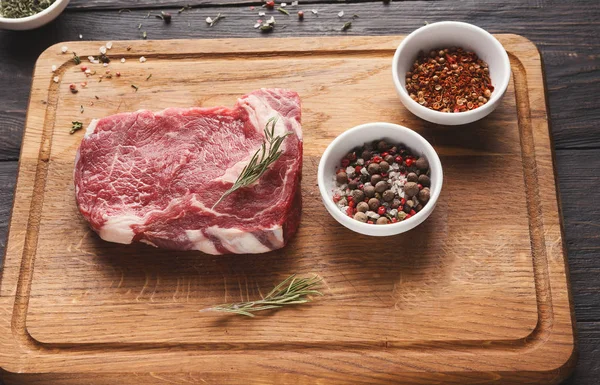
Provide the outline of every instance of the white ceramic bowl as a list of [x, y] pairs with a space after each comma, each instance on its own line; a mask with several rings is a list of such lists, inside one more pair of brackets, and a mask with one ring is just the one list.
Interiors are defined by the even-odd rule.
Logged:
[[[499, 41], [488, 32], [476, 26], [467, 23], [447, 21], [430, 24], [422, 27], [410, 34], [404, 39], [395, 52], [392, 65], [393, 79], [395, 86], [402, 102], [407, 109], [422, 119], [438, 124], [451, 125], [457, 125], [471, 123], [488, 115], [498, 106], [507, 88], [510, 78], [511, 70], [508, 55]], [[482, 106], [469, 111], [454, 113], [448, 113], [436, 111], [423, 106], [411, 99], [405, 87], [405, 74], [412, 66], [420, 51], [428, 52], [436, 48], [448, 48], [453, 46], [462, 48], [474, 52], [489, 65], [489, 71], [494, 90], [488, 102]]]
[[69, 0], [56, 0], [55, 2], [43, 11], [31, 16], [22, 18], [8, 18], [0, 17], [0, 29], [17, 30], [31, 30], [42, 26], [50, 22], [60, 15], [69, 3]]
[[[318, 167], [318, 184], [323, 202], [328, 212], [341, 224], [349, 229], [362, 234], [374, 236], [390, 236], [408, 231], [422, 223], [433, 211], [442, 188], [443, 174], [440, 160], [434, 149], [422, 136], [406, 127], [389, 123], [378, 122], [360, 125], [346, 131], [333, 140], [323, 154]], [[419, 156], [424, 156], [428, 161], [430, 166], [431, 190], [430, 200], [421, 211], [410, 218], [401, 222], [383, 225], [368, 224], [360, 222], [343, 214], [333, 201], [333, 191], [336, 187], [334, 179], [336, 167], [347, 153], [357, 146], [361, 146], [366, 142], [373, 141], [380, 139], [390, 139], [391, 141], [404, 144]]]

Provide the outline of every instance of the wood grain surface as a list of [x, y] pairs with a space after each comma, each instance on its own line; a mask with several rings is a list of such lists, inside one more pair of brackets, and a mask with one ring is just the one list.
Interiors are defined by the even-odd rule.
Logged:
[[[484, 121], [458, 128], [442, 128], [416, 119], [399, 104], [389, 77], [392, 54], [401, 37], [357, 37], [309, 39], [223, 40], [115, 42], [109, 69], [122, 76], [93, 82], [76, 94], [68, 92], [69, 84], [85, 81], [85, 75], [55, 44], [37, 62], [20, 162], [19, 179], [0, 291], [0, 330], [13, 331], [0, 333], [0, 366], [12, 373], [32, 374], [8, 379], [39, 381], [33, 374], [56, 373], [44, 379], [69, 383], [69, 374], [107, 384], [119, 372], [123, 382], [156, 383], [194, 378], [222, 383], [370, 383], [556, 383], [566, 376], [574, 363], [573, 328], [540, 61], [535, 45], [515, 34], [498, 37], [510, 53], [514, 78], [501, 107]], [[301, 229], [286, 249], [259, 256], [207, 256], [200, 253], [173, 253], [142, 246], [124, 246], [103, 242], [86, 228], [73, 202], [72, 164], [82, 133], [68, 135], [70, 122], [141, 108], [157, 110], [170, 106], [199, 106], [232, 105], [236, 97], [257, 87], [292, 87], [302, 95], [305, 156], [303, 187], [304, 208]], [[406, 124], [421, 133], [438, 149], [447, 179], [436, 211], [418, 230], [384, 240], [358, 236], [338, 225], [323, 209], [315, 182], [317, 160], [329, 141], [349, 127], [374, 119]], [[198, 310], [217, 303], [256, 297], [282, 278], [293, 273], [322, 275], [325, 297], [310, 305], [255, 319], [224, 317]], [[97, 51], [99, 43], [73, 42], [65, 44], [84, 58]], [[149, 59], [145, 64], [137, 60], [142, 54]], [[60, 66], [55, 75], [50, 70], [52, 65]]]
[[[570, 385], [596, 385], [600, 374], [600, 281], [597, 277], [600, 270], [597, 204], [600, 199], [600, 178], [596, 178], [600, 162], [600, 146], [598, 142], [597, 127], [600, 100], [596, 96], [600, 74], [600, 36], [596, 22], [600, 16], [600, 4], [595, 0], [528, 0], [516, 2], [482, 0], [476, 2], [436, 1], [396, 1], [387, 6], [377, 2], [342, 4], [332, 1], [329, 5], [309, 6], [320, 9], [320, 17], [308, 20], [311, 24], [291, 24], [272, 35], [258, 35], [251, 27], [255, 17], [247, 5], [230, 3], [228, 7], [205, 5], [177, 18], [169, 25], [155, 24], [149, 35], [152, 39], [177, 38], [255, 37], [262, 40], [283, 36], [310, 36], [351, 34], [362, 35], [406, 34], [422, 25], [424, 21], [458, 20], [474, 23], [493, 32], [513, 32], [526, 36], [536, 44], [541, 53], [546, 81], [551, 130], [555, 148], [557, 177], [562, 200], [562, 211], [577, 321], [579, 360], [574, 374], [566, 383]], [[25, 32], [0, 31], [0, 188], [0, 259], [3, 254], [16, 174], [19, 153], [34, 64], [39, 54], [49, 46], [60, 41], [77, 40], [80, 33], [87, 39], [102, 41], [139, 38], [138, 25], [149, 12], [160, 12], [151, 7], [163, 7], [169, 0], [158, 0], [145, 3], [147, 9], [132, 9], [131, 17], [118, 18], [119, 1], [93, 0], [73, 1], [65, 13], [54, 22], [35, 31]], [[337, 22], [337, 13], [343, 8], [346, 14], [359, 14], [361, 21], [353, 23], [352, 29], [343, 33], [331, 29]], [[207, 28], [203, 18], [225, 11], [226, 22], [217, 28]], [[196, 0], [187, 0], [164, 10], [175, 12], [182, 3], [196, 4]], [[119, 383], [118, 376], [114, 376], [111, 384]], [[42, 378], [36, 383], [47, 384], [47, 380]], [[127, 4], [143, 4], [138, 0]], [[179, 382], [192, 381], [182, 377]]]

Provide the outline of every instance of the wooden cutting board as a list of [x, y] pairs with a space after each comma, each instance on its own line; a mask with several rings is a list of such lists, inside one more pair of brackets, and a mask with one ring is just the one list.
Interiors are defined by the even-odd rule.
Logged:
[[[566, 377], [574, 363], [573, 321], [540, 57], [535, 45], [521, 36], [498, 35], [510, 55], [514, 78], [500, 107], [485, 120], [461, 127], [441, 127], [415, 118], [398, 101], [391, 79], [391, 56], [403, 37], [361, 37], [114, 42], [109, 67], [87, 63], [86, 56], [98, 54], [100, 42], [71, 42], [50, 47], [37, 62], [27, 118], [15, 200], [0, 287], [0, 363], [6, 383], [81, 384], [187, 383], [208, 384], [391, 384], [556, 383]], [[305, 152], [302, 190], [304, 203], [301, 229], [285, 249], [262, 255], [209, 256], [198, 252], [161, 251], [144, 245], [127, 246], [103, 242], [88, 228], [76, 209], [72, 176], [74, 156], [84, 132], [69, 134], [72, 120], [84, 122], [118, 112], [169, 107], [233, 105], [237, 97], [260, 87], [295, 88], [302, 97]], [[324, 211], [316, 184], [316, 173], [320, 155], [332, 139], [348, 128], [373, 120], [403, 124], [422, 134], [438, 150], [445, 172], [445, 185], [436, 209], [426, 222], [409, 233], [383, 239], [357, 235], [339, 225]], [[214, 304], [257, 298], [291, 273], [322, 275], [324, 296], [314, 302], [249, 319], [198, 311]], [[88, 78], [72, 60], [74, 50], [96, 74]], [[70, 83], [78, 84], [79, 93], [69, 92]], [[114, 77], [99, 80], [107, 69]], [[67, 45], [69, 53], [61, 54], [61, 45]]]

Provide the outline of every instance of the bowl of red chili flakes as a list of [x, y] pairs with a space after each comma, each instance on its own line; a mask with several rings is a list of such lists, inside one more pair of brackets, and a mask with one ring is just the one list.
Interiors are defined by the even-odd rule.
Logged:
[[443, 125], [457, 125], [470, 123], [485, 117], [497, 108], [509, 84], [511, 70], [508, 56], [500, 41], [483, 29], [468, 23], [447, 21], [429, 24], [414, 31], [405, 38], [396, 50], [392, 65], [393, 78], [400, 100], [408, 110], [424, 120]]

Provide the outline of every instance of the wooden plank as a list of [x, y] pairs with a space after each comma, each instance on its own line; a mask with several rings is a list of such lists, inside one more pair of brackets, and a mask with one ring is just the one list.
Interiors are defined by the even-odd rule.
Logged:
[[[348, 383], [440, 382], [471, 383], [487, 380], [508, 383], [558, 381], [572, 368], [573, 337], [570, 308], [539, 57], [532, 43], [513, 34], [499, 37], [513, 57], [514, 81], [494, 118], [464, 127], [454, 135], [418, 120], [400, 107], [389, 77], [391, 55], [400, 37], [352, 37], [329, 39], [214, 40], [117, 42], [110, 54], [129, 58], [125, 64], [115, 59], [109, 69], [123, 73], [120, 78], [91, 83], [77, 94], [68, 93], [68, 84], [80, 82], [85, 75], [53, 45], [37, 63], [10, 235], [0, 292], [0, 320], [0, 330], [13, 330], [0, 336], [0, 361], [6, 370], [25, 373], [70, 372], [170, 372], [202, 367], [202, 375], [224, 384], [252, 380], [257, 383]], [[76, 114], [84, 121], [118, 111], [165, 107], [165, 97], [170, 106], [230, 104], [241, 93], [263, 86], [294, 87], [303, 98], [305, 150], [304, 211], [302, 229], [286, 250], [250, 259], [235, 257], [208, 258], [197, 253], [172, 253], [141, 247], [125, 247], [100, 241], [84, 227], [73, 201], [72, 166], [80, 134], [70, 136], [65, 128]], [[410, 126], [430, 138], [442, 156], [447, 178], [444, 196], [435, 212], [419, 231], [393, 238], [403, 248], [392, 251], [378, 240], [352, 236], [323, 212], [312, 178], [321, 153], [330, 140], [346, 128], [371, 119], [371, 115]], [[326, 279], [326, 297], [312, 306], [276, 313], [277, 327], [271, 317], [227, 320], [225, 324], [197, 310], [223, 300], [223, 295], [255, 296], [276, 278], [293, 272], [308, 273], [316, 271]], [[68, 43], [83, 56], [96, 51], [97, 43]], [[476, 191], [465, 191], [463, 180], [482, 179]], [[60, 64], [59, 83], [52, 83], [51, 65]], [[93, 103], [80, 116], [79, 105]], [[143, 64], [136, 60], [142, 54], [149, 59]], [[131, 91], [131, 83], [141, 86], [138, 92]], [[504, 189], [509, 178], [513, 189]], [[495, 199], [501, 190], [505, 199]]]
[[[0, 160], [7, 159], [15, 160], [21, 140], [23, 112], [26, 108], [33, 64], [38, 55], [47, 47], [60, 41], [77, 40], [80, 32], [84, 39], [99, 40], [139, 39], [142, 35], [137, 26], [141, 23], [151, 39], [184, 38], [254, 37], [263, 39], [291, 36], [353, 35], [375, 35], [407, 33], [420, 26], [426, 21], [461, 20], [477, 24], [493, 32], [515, 32], [526, 36], [537, 44], [542, 53], [546, 70], [552, 132], [556, 148], [599, 148], [600, 142], [595, 122], [600, 120], [600, 102], [593, 92], [593, 85], [599, 82], [600, 43], [595, 25], [590, 21], [600, 18], [599, 6], [593, 2], [555, 4], [547, 5], [543, 2], [530, 1], [523, 4], [498, 4], [494, 2], [445, 2], [433, 4], [426, 2], [393, 2], [388, 7], [378, 2], [366, 4], [321, 4], [315, 7], [320, 11], [318, 18], [307, 12], [306, 20], [300, 24], [294, 18], [275, 13], [281, 28], [271, 35], [262, 35], [252, 28], [259, 10], [251, 11], [248, 6], [197, 9], [174, 16], [171, 24], [167, 26], [157, 19], [143, 19], [149, 11], [141, 10], [119, 14], [115, 11], [66, 12], [55, 22], [37, 31], [21, 32], [0, 31], [0, 50], [6, 54], [0, 64], [0, 90], [11, 90], [8, 106], [0, 105], [0, 123], [0, 134], [8, 141], [0, 146]], [[354, 21], [351, 29], [343, 33], [339, 31], [343, 23], [336, 16], [343, 9], [347, 17], [357, 13], [361, 17]], [[212, 29], [203, 20], [218, 13], [226, 14], [226, 19]], [[26, 45], [19, 44], [20, 38], [28, 41]]]
[[14, 189], [16, 180], [17, 168], [17, 162], [0, 162], [0, 266], [2, 265], [2, 261], [5, 249], [10, 211], [12, 207]]

